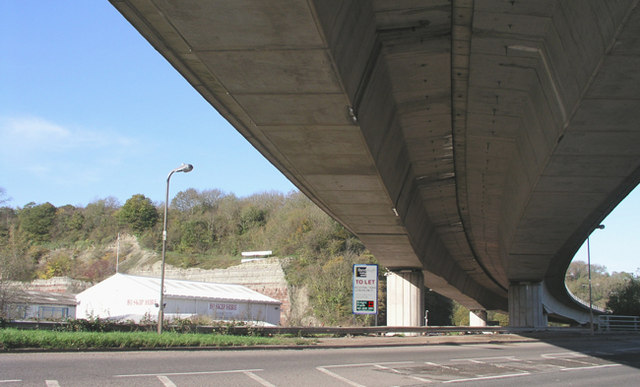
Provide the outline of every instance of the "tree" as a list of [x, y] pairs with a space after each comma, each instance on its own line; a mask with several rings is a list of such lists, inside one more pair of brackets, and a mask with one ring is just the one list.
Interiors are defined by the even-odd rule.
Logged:
[[0, 204], [2, 204], [10, 200], [10, 198], [6, 197], [6, 190], [2, 187], [0, 187]]
[[267, 220], [267, 211], [252, 205], [244, 208], [242, 211], [239, 224], [238, 229], [239, 234], [243, 234], [254, 228], [262, 227], [266, 224]]
[[82, 212], [83, 218], [83, 229], [89, 239], [98, 242], [110, 241], [114, 239], [118, 231], [117, 219], [116, 214], [120, 207], [118, 200], [112, 197], [108, 197], [88, 204]]
[[182, 224], [182, 232], [179, 247], [181, 251], [189, 253], [204, 253], [213, 246], [214, 236], [210, 230], [207, 223], [202, 220], [191, 220]]
[[632, 277], [628, 282], [614, 291], [610, 296], [607, 306], [615, 315], [619, 315], [640, 316], [640, 277]]
[[136, 194], [126, 201], [124, 205], [118, 213], [118, 217], [122, 223], [123, 223], [136, 233], [140, 234], [146, 230], [153, 228], [157, 222], [159, 217], [157, 210], [150, 199], [141, 194]]
[[[605, 266], [593, 264], [591, 265], [592, 289], [592, 304], [600, 308], [604, 309], [611, 293], [616, 289], [625, 284], [632, 274], [621, 272], [615, 272], [611, 274], [608, 273]], [[587, 262], [576, 260], [571, 262], [566, 274], [565, 280], [567, 289], [576, 297], [581, 300], [586, 304], [589, 302], [589, 290], [588, 267]]]
[[206, 190], [201, 192], [195, 189], [191, 188], [180, 192], [175, 196], [171, 202], [171, 207], [181, 212], [191, 215], [197, 212], [204, 212], [209, 209], [215, 208], [217, 202], [224, 194], [218, 189]]
[[49, 203], [47, 203], [36, 205], [32, 201], [19, 211], [18, 216], [20, 223], [20, 230], [27, 234], [32, 239], [35, 241], [40, 242], [49, 240], [52, 227], [53, 226], [56, 214], [56, 207]]
[[15, 281], [29, 279], [32, 274], [33, 265], [29, 261], [25, 261], [22, 257], [26, 256], [27, 243], [16, 235], [15, 228], [12, 224], [8, 229], [6, 237], [0, 238], [0, 318], [3, 318], [10, 314], [9, 306], [13, 303], [16, 295], [16, 286]]

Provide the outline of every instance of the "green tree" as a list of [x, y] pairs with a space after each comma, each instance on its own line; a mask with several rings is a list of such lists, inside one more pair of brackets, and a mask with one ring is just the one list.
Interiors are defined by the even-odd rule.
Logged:
[[250, 205], [242, 210], [240, 221], [238, 226], [239, 234], [245, 234], [250, 230], [254, 228], [261, 227], [265, 225], [267, 220], [267, 211], [252, 205]]
[[129, 227], [134, 233], [140, 234], [146, 230], [153, 228], [159, 219], [158, 211], [150, 199], [141, 194], [136, 194], [126, 201], [124, 205], [118, 213], [118, 217], [122, 223]]
[[204, 253], [213, 247], [214, 237], [206, 222], [202, 220], [190, 220], [182, 224], [182, 232], [179, 247], [181, 251], [189, 253]]
[[33, 240], [37, 242], [49, 241], [50, 235], [56, 214], [56, 207], [49, 203], [35, 205], [35, 203], [31, 202], [18, 212], [18, 216], [20, 223], [20, 230], [29, 236]]
[[640, 316], [640, 277], [631, 277], [628, 282], [611, 293], [608, 303], [607, 301], [607, 308], [611, 310], [613, 314], [618, 315]]
[[[594, 306], [604, 309], [611, 293], [625, 284], [632, 274], [621, 272], [608, 273], [605, 266], [593, 264], [591, 266], [592, 302]], [[589, 289], [588, 266], [584, 261], [577, 260], [571, 262], [566, 274], [565, 280], [567, 288], [574, 296], [586, 303], [589, 301]]]
[[95, 242], [104, 243], [111, 241], [115, 238], [119, 230], [117, 223], [117, 212], [120, 208], [119, 202], [114, 197], [108, 197], [88, 204], [82, 212], [83, 218], [83, 229], [88, 239]]

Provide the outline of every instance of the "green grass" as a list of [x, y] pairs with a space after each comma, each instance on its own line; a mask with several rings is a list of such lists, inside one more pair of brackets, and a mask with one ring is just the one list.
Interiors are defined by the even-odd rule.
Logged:
[[8, 329], [0, 329], [0, 351], [6, 351], [16, 349], [75, 350], [98, 349], [140, 349], [194, 347], [238, 347], [262, 345], [298, 345], [313, 344], [313, 340], [297, 338], [245, 336], [237, 336], [218, 334], [200, 334], [165, 332], [160, 335], [154, 332], [64, 332], [37, 330], [19, 330], [10, 328]]

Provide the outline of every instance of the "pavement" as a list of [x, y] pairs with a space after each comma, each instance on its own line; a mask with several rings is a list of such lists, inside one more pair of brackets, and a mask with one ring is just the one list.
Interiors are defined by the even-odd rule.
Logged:
[[[357, 347], [411, 346], [438, 345], [460, 345], [477, 344], [510, 343], [561, 340], [580, 340], [585, 341], [594, 340], [601, 340], [605, 337], [622, 336], [626, 336], [629, 334], [609, 334], [605, 335], [601, 334], [592, 335], [582, 332], [551, 332], [543, 331], [524, 334], [515, 334], [495, 333], [477, 334], [413, 336], [404, 336], [400, 335], [392, 336], [356, 336], [334, 337], [319, 338], [316, 344], [310, 347], [340, 348]], [[630, 334], [635, 337], [640, 337], [638, 334]]]

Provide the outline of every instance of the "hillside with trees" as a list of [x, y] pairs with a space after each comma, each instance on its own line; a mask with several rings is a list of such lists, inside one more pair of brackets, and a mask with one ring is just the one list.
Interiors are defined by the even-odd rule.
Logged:
[[[351, 267], [353, 263], [375, 263], [374, 259], [355, 236], [323, 212], [301, 193], [293, 192], [287, 194], [268, 192], [241, 198], [215, 190], [200, 191], [190, 189], [177, 193], [171, 202], [168, 222], [167, 263], [180, 268], [214, 269], [239, 264], [242, 251], [272, 250], [275, 255], [286, 259], [285, 271], [290, 286], [306, 286], [316, 319], [329, 326], [353, 321], [350, 308]], [[94, 282], [100, 281], [115, 273], [116, 259], [114, 245], [119, 235], [133, 235], [142, 247], [158, 260], [162, 238], [162, 204], [155, 203], [138, 193], [122, 204], [112, 198], [96, 200], [85, 207], [66, 206], [56, 207], [49, 203], [29, 203], [21, 208], [0, 207], [0, 252], [2, 279], [24, 281], [64, 276]], [[120, 251], [120, 269], [125, 272], [140, 260], [140, 252]]]
[[[355, 236], [323, 212], [300, 192], [281, 193], [265, 192], [242, 198], [215, 189], [202, 191], [188, 189], [179, 193], [171, 200], [168, 223], [167, 262], [175, 267], [210, 269], [227, 267], [239, 263], [241, 251], [272, 250], [274, 255], [286, 259], [285, 271], [289, 286], [306, 288], [315, 319], [324, 325], [341, 325], [354, 323], [351, 313], [351, 268], [354, 263], [375, 263], [375, 259]], [[56, 207], [49, 203], [28, 203], [23, 208], [0, 207], [0, 299], [4, 282], [11, 280], [25, 281], [63, 276], [94, 282], [100, 281], [115, 273], [116, 258], [114, 246], [119, 235], [133, 236], [145, 251], [139, 251], [127, 247], [120, 251], [120, 270], [125, 272], [144, 259], [159, 260], [162, 238], [162, 204], [154, 203], [142, 194], [136, 194], [121, 205], [115, 198], [99, 199], [83, 207], [68, 205]], [[640, 303], [638, 292], [640, 280], [630, 273], [607, 273], [604, 267], [592, 264], [592, 282], [593, 304], [601, 308], [634, 311]], [[468, 324], [468, 310], [433, 292], [427, 291], [426, 300], [430, 325]], [[588, 300], [587, 266], [583, 261], [572, 262], [567, 274], [567, 287], [578, 299]], [[381, 268], [380, 314], [378, 323], [384, 323], [384, 269]], [[503, 325], [508, 323], [506, 315], [489, 312], [489, 319], [498, 321]], [[5, 195], [3, 189], [0, 193], [0, 206]], [[365, 324], [365, 318], [360, 316], [358, 321]]]

